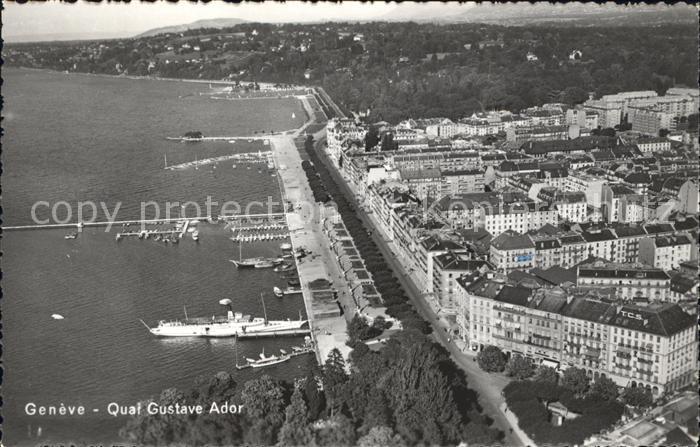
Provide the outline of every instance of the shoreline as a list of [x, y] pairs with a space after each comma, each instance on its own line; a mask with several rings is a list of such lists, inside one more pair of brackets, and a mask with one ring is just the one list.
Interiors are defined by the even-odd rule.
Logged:
[[[210, 84], [233, 85], [236, 81], [226, 81], [219, 79], [204, 79], [176, 78], [149, 76], [133, 75], [118, 75], [99, 73], [93, 73], [73, 71], [63, 71], [47, 68], [26, 67], [22, 66], [8, 66], [4, 69], [21, 71], [23, 70], [61, 74], [80, 75], [99, 77], [122, 79], [158, 81], [181, 82], [188, 82], [202, 84]], [[315, 86], [295, 85], [287, 90], [309, 89], [315, 89]], [[274, 83], [266, 82], [257, 82], [260, 87], [265, 86], [269, 87], [274, 85]], [[255, 81], [238, 81], [241, 84], [247, 84], [252, 83]], [[278, 91], [273, 88], [269, 88], [269, 91]], [[283, 93], [286, 90], [278, 90]]]

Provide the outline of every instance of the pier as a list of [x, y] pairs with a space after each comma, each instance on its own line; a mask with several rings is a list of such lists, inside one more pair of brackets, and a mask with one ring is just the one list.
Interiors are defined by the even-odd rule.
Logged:
[[281, 330], [282, 331], [263, 332], [241, 333], [237, 334], [237, 338], [242, 339], [270, 338], [283, 337], [290, 337], [310, 335], [312, 331], [307, 328], [305, 329]]
[[203, 159], [186, 162], [173, 165], [165, 166], [165, 170], [182, 170], [194, 167], [195, 168], [226, 161], [235, 161], [240, 164], [266, 164], [270, 165], [272, 157], [272, 153], [269, 151], [260, 151], [256, 152], [247, 152]]
[[211, 222], [216, 218], [228, 221], [242, 219], [253, 219], [276, 218], [284, 219], [285, 213], [261, 213], [259, 214], [231, 214], [215, 216], [207, 216], [192, 218], [183, 217], [171, 218], [145, 219], [122, 220], [116, 221], [80, 222], [65, 223], [43, 224], [11, 226], [2, 226], [3, 231], [37, 230], [46, 229], [81, 229], [85, 227], [104, 227], [118, 225], [152, 225], [181, 222], [186, 221], [187, 226], [192, 221], [202, 222], [207, 221]]

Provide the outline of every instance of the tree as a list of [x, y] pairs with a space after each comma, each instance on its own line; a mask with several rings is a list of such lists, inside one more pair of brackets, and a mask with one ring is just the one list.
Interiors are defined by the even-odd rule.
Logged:
[[285, 421], [280, 430], [279, 437], [279, 444], [283, 446], [295, 446], [306, 445], [310, 443], [313, 437], [312, 433], [309, 427], [309, 423], [306, 404], [302, 395], [301, 388], [296, 387], [292, 395], [290, 405], [285, 409], [286, 416]]
[[667, 129], [663, 128], [659, 130], [659, 137], [664, 138], [671, 132]]
[[530, 360], [519, 355], [513, 355], [508, 361], [505, 368], [505, 374], [510, 377], [513, 377], [519, 380], [523, 380], [530, 377], [534, 374], [534, 369], [530, 361]]
[[240, 396], [248, 417], [254, 422], [247, 435], [246, 440], [253, 444], [273, 444], [277, 439], [277, 433], [285, 418], [284, 411], [285, 405], [284, 390], [281, 384], [265, 374], [259, 378], [246, 382]]
[[384, 329], [380, 329], [374, 325], [370, 326], [363, 317], [358, 314], [356, 314], [348, 325], [347, 330], [349, 338], [351, 342], [366, 340], [370, 338], [375, 337], [381, 333]]
[[548, 383], [556, 385], [558, 383], [559, 377], [555, 369], [550, 367], [540, 365], [535, 371], [535, 374], [533, 378], [534, 381], [542, 383]]
[[[445, 353], [419, 333], [401, 334], [407, 345], [396, 342], [401, 348], [397, 353], [398, 357], [387, 389], [392, 391], [386, 394], [394, 411], [395, 429], [409, 444], [423, 443], [431, 445], [445, 445], [459, 440], [462, 421], [450, 381], [439, 365], [448, 358]], [[384, 349], [395, 351], [393, 343]], [[410, 343], [411, 338], [416, 341]]]
[[484, 371], [491, 372], [500, 372], [504, 371], [506, 363], [506, 357], [502, 351], [496, 346], [488, 345], [477, 355], [477, 360], [479, 365]]
[[325, 399], [323, 393], [319, 390], [318, 385], [315, 375], [313, 373], [309, 373], [305, 379], [304, 384], [304, 394], [308, 410], [308, 416], [311, 421], [317, 420], [321, 415], [325, 407]]
[[561, 385], [573, 392], [575, 396], [579, 397], [585, 394], [589, 387], [590, 378], [587, 375], [584, 369], [574, 367], [570, 367], [565, 370], [562, 377]]
[[357, 443], [357, 447], [402, 447], [406, 445], [400, 435], [394, 433], [391, 428], [384, 426], [375, 426], [364, 436], [359, 439]]
[[328, 399], [329, 408], [331, 409], [331, 415], [340, 406], [338, 401], [342, 391], [342, 386], [349, 379], [345, 369], [345, 362], [342, 355], [338, 349], [334, 348], [329, 354], [323, 368], [323, 376], [322, 376], [325, 395]]
[[315, 445], [322, 447], [326, 446], [331, 447], [348, 447], [354, 445], [356, 440], [355, 430], [350, 420], [340, 413], [335, 415], [329, 420], [327, 420], [315, 434]]
[[585, 102], [588, 98], [588, 93], [580, 87], [575, 86], [571, 87], [567, 87], [562, 93], [562, 99], [561, 97], [563, 103], [572, 105], [579, 104]]
[[366, 134], [364, 139], [365, 145], [365, 151], [369, 151], [373, 149], [380, 141], [379, 133], [377, 128], [373, 126], [370, 126]]
[[604, 400], [611, 401], [617, 399], [618, 395], [618, 387], [616, 383], [612, 380], [606, 377], [599, 377], [593, 384], [590, 389], [590, 394], [598, 396]]
[[622, 394], [622, 401], [627, 405], [637, 408], [644, 408], [649, 407], [653, 403], [653, 399], [650, 391], [644, 387], [638, 386], [636, 387], [630, 387], [625, 389]]

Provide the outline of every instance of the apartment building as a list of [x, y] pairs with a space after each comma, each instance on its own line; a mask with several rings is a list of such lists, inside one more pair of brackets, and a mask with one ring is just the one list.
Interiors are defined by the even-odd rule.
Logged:
[[648, 135], [657, 136], [661, 129], [671, 130], [675, 130], [674, 118], [674, 114], [642, 107], [630, 107], [628, 115], [628, 121], [632, 126], [632, 130]]
[[489, 259], [494, 268], [501, 272], [508, 272], [514, 270], [527, 270], [535, 266], [536, 245], [528, 235], [518, 233], [512, 230], [506, 230], [497, 236], [491, 241], [490, 254]]
[[637, 140], [635, 144], [640, 151], [645, 154], [659, 153], [671, 150], [671, 141], [665, 138], [655, 137], [644, 137]]
[[399, 169], [401, 179], [420, 200], [425, 200], [429, 198], [435, 199], [441, 196], [443, 179], [440, 169], [428, 168], [430, 169]]
[[678, 269], [680, 264], [692, 259], [692, 247], [691, 240], [685, 235], [673, 235], [675, 236], [649, 237], [642, 238], [639, 242], [639, 261], [643, 263], [666, 271], [671, 270]]
[[442, 171], [443, 181], [441, 195], [450, 195], [471, 193], [478, 192], [483, 192], [485, 188], [484, 179], [484, 171], [477, 169], [472, 169], [468, 170]]
[[456, 304], [455, 295], [457, 287], [457, 279], [464, 274], [470, 274], [475, 272], [480, 274], [486, 271], [493, 270], [493, 266], [487, 261], [471, 259], [470, 254], [462, 253], [449, 252], [435, 256], [433, 264], [432, 287], [432, 292], [441, 311], [449, 315], [454, 315], [456, 312]]
[[660, 268], [649, 267], [639, 264], [619, 264], [610, 262], [594, 261], [594, 262], [582, 264], [577, 267], [577, 286], [589, 288], [614, 288], [618, 298], [627, 301], [642, 298], [657, 302], [665, 300], [670, 284], [670, 276]]
[[696, 320], [677, 305], [668, 303], [641, 307], [632, 305], [618, 306], [587, 297], [575, 297], [558, 288], [534, 290], [505, 283], [505, 281], [487, 273], [479, 278], [460, 278], [456, 295], [458, 334], [476, 352], [490, 345], [497, 346], [509, 355], [522, 355], [535, 363], [560, 369], [575, 367], [584, 369], [592, 380], [606, 376], [622, 387], [639, 386], [647, 388], [657, 397], [693, 383], [697, 365], [697, 349]]

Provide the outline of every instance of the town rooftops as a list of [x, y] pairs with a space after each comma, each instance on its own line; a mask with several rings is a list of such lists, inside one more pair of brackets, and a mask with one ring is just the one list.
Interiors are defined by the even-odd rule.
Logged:
[[532, 290], [524, 287], [518, 286], [505, 285], [500, 291], [494, 298], [496, 301], [523, 306], [527, 306], [528, 300], [532, 293]]
[[616, 308], [611, 304], [600, 301], [581, 297], [583, 298], [575, 298], [563, 309], [562, 314], [569, 317], [584, 320], [605, 324], [609, 324], [614, 320]]
[[617, 313], [616, 317], [612, 324], [627, 329], [639, 331], [665, 336], [671, 336], [688, 328], [693, 327], [697, 324], [697, 319], [684, 311], [678, 305], [669, 303], [653, 304], [645, 307], [633, 306], [623, 306], [621, 310]]
[[661, 269], [645, 266], [638, 264], [621, 264], [617, 263], [596, 261], [591, 263], [581, 264], [578, 267], [578, 277], [593, 278], [626, 279], [634, 278], [641, 279], [670, 280], [670, 276]]
[[684, 235], [679, 235], [677, 236], [666, 236], [658, 237], [654, 239], [655, 246], [660, 248], [663, 247], [667, 247], [685, 245], [690, 245], [691, 243], [690, 239]]
[[638, 139], [636, 143], [639, 144], [647, 144], [664, 143], [668, 143], [669, 141], [668, 139], [659, 137], [643, 136]]
[[428, 168], [424, 169], [399, 169], [400, 175], [403, 180], [419, 180], [428, 179], [441, 178], [441, 173], [440, 169], [436, 168]]
[[615, 225], [613, 229], [619, 238], [628, 237], [643, 236], [647, 234], [643, 227], [639, 226], [634, 226], [627, 224], [623, 224], [621, 225]]
[[502, 172], [515, 172], [530, 171], [535, 172], [539, 170], [538, 162], [521, 162], [517, 163], [513, 161], [508, 160], [502, 162], [499, 167], [498, 170]]
[[644, 226], [645, 231], [649, 234], [653, 234], [672, 233], [674, 232], [674, 228], [671, 224], [667, 223], [661, 223], [659, 224], [649, 224]]
[[559, 191], [555, 196], [555, 202], [561, 204], [566, 204], [575, 203], [586, 202], [586, 197], [584, 192], [564, 191], [565, 192]]
[[637, 185], [642, 184], [652, 184], [652, 179], [650, 175], [645, 173], [639, 172], [635, 172], [628, 175], [623, 180], [628, 183]]
[[674, 228], [678, 231], [685, 231], [694, 229], [698, 228], [698, 221], [694, 216], [689, 216], [682, 219], [682, 220], [677, 218], [673, 224]]
[[670, 288], [672, 292], [683, 294], [690, 292], [696, 285], [698, 282], [697, 277], [693, 278], [682, 274], [675, 274], [671, 279], [671, 283]]
[[483, 268], [492, 269], [491, 264], [486, 261], [480, 260], [469, 259], [465, 256], [461, 256], [453, 252], [448, 252], [434, 257], [434, 263], [438, 266], [445, 270], [460, 270], [469, 271], [478, 270]]
[[607, 229], [603, 229], [601, 230], [590, 230], [586, 232], [581, 233], [581, 237], [582, 236], [586, 242], [597, 242], [602, 241], [613, 240], [618, 239], [611, 230]]
[[463, 276], [457, 279], [457, 282], [468, 292], [477, 296], [493, 299], [500, 291], [504, 284], [487, 278], [487, 277], [483, 275], [472, 282], [470, 276]]
[[442, 174], [444, 177], [461, 176], [469, 176], [484, 175], [484, 171], [477, 169], [467, 169], [463, 170], [457, 170], [443, 171]]
[[568, 282], [576, 285], [577, 277], [576, 269], [566, 269], [558, 265], [556, 265], [544, 270], [538, 268], [534, 268], [529, 272], [547, 283], [553, 285], [561, 285]]
[[634, 192], [632, 189], [625, 185], [619, 184], [613, 184], [609, 185], [609, 187], [612, 191], [615, 196], [619, 196], [623, 195], [634, 194]]
[[530, 237], [524, 234], [520, 234], [510, 229], [503, 232], [491, 241], [491, 246], [499, 250], [503, 250], [505, 251], [534, 248], [535, 245]]
[[421, 241], [421, 245], [428, 251], [438, 251], [457, 250], [464, 249], [463, 246], [453, 241], [448, 239], [444, 239], [434, 235], [426, 238]]

